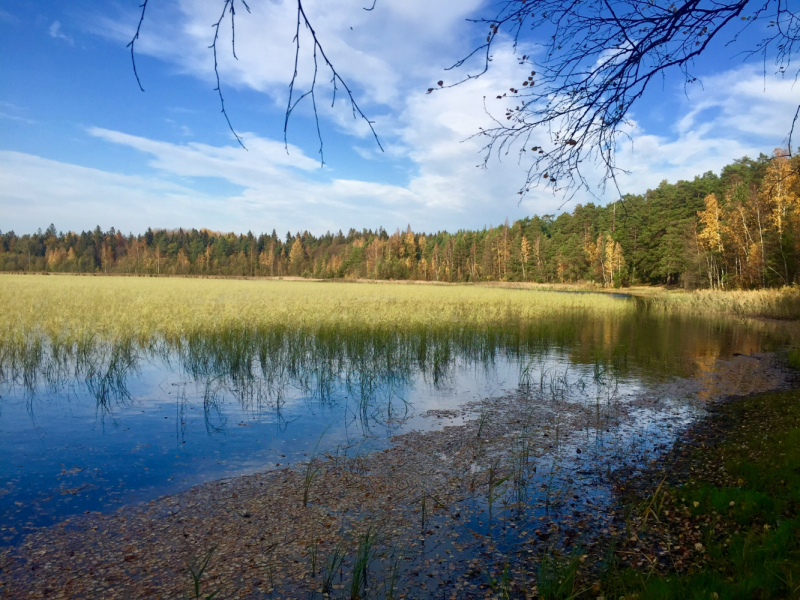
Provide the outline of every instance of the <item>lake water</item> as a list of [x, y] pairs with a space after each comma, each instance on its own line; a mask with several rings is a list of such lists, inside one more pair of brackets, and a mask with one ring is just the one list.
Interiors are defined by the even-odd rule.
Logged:
[[[559, 381], [588, 402], [600, 397], [637, 398], [673, 380], [693, 376], [719, 359], [774, 348], [783, 342], [780, 331], [756, 330], [739, 322], [653, 315], [644, 310], [624, 316], [579, 319], [543, 330], [519, 324], [491, 331], [437, 330], [371, 336], [363, 332], [280, 332], [268, 337], [245, 331], [147, 346], [102, 344], [63, 355], [44, 349], [31, 363], [2, 365], [0, 392], [0, 541], [14, 545], [29, 531], [87, 511], [108, 511], [186, 489], [197, 483], [302, 463], [312, 452], [353, 454], [387, 446], [395, 434], [452, 425], [471, 415], [449, 413], [468, 403], [533, 386], [541, 391]], [[646, 434], [655, 412], [676, 422], [676, 430], [696, 417], [698, 407], [687, 398], [677, 397], [620, 428], [616, 435], [640, 436], [655, 448], [669, 439]]]

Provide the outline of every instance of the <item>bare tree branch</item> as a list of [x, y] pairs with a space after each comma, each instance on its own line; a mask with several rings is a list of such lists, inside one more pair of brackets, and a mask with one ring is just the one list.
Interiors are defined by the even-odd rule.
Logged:
[[148, 0], [143, 0], [143, 4], [140, 6], [141, 10], [140, 18], [137, 27], [135, 34], [126, 47], [130, 47], [133, 71], [138, 85], [141, 91], [144, 92], [137, 70], [136, 66], [134, 49], [135, 43], [138, 40], [141, 27], [144, 18]]
[[[774, 59], [778, 74], [787, 73], [800, 43], [800, 17], [785, 0], [519, 0], [501, 0], [494, 17], [471, 20], [488, 29], [485, 41], [446, 70], [460, 71], [479, 59], [479, 71], [465, 73], [453, 83], [438, 82], [438, 89], [449, 88], [484, 75], [492, 64], [492, 47], [501, 33], [511, 38], [513, 49], [538, 45], [536, 52], [519, 56], [519, 64], [530, 68], [530, 75], [495, 98], [508, 103], [504, 120], [494, 118], [492, 126], [475, 134], [484, 139], [484, 167], [492, 156], [503, 157], [514, 151], [530, 165], [519, 193], [523, 196], [539, 184], [572, 198], [578, 189], [592, 190], [592, 184], [584, 173], [584, 162], [601, 167], [600, 189], [604, 191], [610, 183], [620, 195], [617, 177], [626, 171], [615, 162], [620, 143], [630, 139], [630, 112], [656, 78], [663, 80], [669, 71], [680, 71], [686, 89], [698, 80], [692, 71], [695, 59], [705, 53], [712, 42], [729, 33], [727, 46], [737, 41], [740, 34], [757, 22], [766, 23], [768, 34], [741, 55], [763, 57], [765, 75], [768, 56]], [[333, 106], [340, 87], [345, 91], [354, 118], [365, 120], [379, 148], [383, 149], [372, 122], [360, 108], [352, 91], [328, 57], [301, 1], [296, 0], [295, 57], [284, 121], [284, 143], [288, 152], [288, 127], [291, 116], [302, 101], [310, 96], [319, 143], [320, 163], [324, 164], [323, 140], [318, 110], [317, 86], [321, 68], [329, 71]], [[244, 143], [231, 124], [222, 93], [217, 52], [220, 26], [227, 15], [231, 19], [232, 51], [235, 59], [235, 0], [222, 0], [223, 6], [212, 40], [216, 88], [224, 118], [240, 145]], [[297, 90], [302, 36], [307, 33], [314, 67], [309, 90]], [[144, 0], [136, 32], [129, 45], [138, 87], [142, 88], [136, 68], [134, 51], [148, 3]], [[789, 132], [789, 149], [800, 107]]]
[[[333, 96], [331, 107], [335, 105], [337, 92], [340, 86], [344, 89], [347, 95], [354, 118], [365, 120], [379, 148], [383, 151], [382, 145], [374, 128], [374, 122], [367, 117], [358, 104], [352, 91], [327, 56], [305, 11], [301, 0], [297, 0], [297, 24], [294, 38], [295, 52], [294, 70], [289, 86], [289, 98], [285, 114], [284, 129], [285, 146], [288, 153], [288, 126], [290, 118], [295, 109], [304, 98], [310, 95], [319, 143], [320, 163], [324, 166], [323, 141], [317, 103], [317, 80], [321, 59], [323, 66], [330, 71]], [[242, 137], [235, 130], [228, 115], [221, 86], [217, 49], [222, 21], [230, 15], [232, 52], [233, 57], [238, 60], [236, 53], [235, 21], [236, 17], [235, 0], [222, 0], [223, 6], [219, 19], [212, 25], [214, 33], [210, 49], [212, 50], [216, 83], [214, 90], [218, 93], [222, 113], [229, 128], [239, 144], [246, 150]], [[301, 25], [310, 33], [312, 44], [312, 52], [314, 67], [311, 89], [295, 97], [300, 55]], [[139, 86], [143, 91], [136, 67], [134, 49], [144, 18], [148, 0], [143, 0], [142, 10], [135, 35], [129, 44], [135, 77]], [[247, 12], [251, 12], [246, 0], [240, 0]], [[370, 11], [375, 8], [377, 0], [374, 0], [372, 7], [363, 9]]]
[[[289, 86], [289, 97], [285, 114], [284, 131], [285, 146], [288, 154], [288, 125], [292, 112], [303, 99], [310, 95], [318, 133], [320, 161], [324, 165], [323, 143], [319, 123], [316, 98], [316, 88], [319, 63], [319, 56], [331, 74], [331, 83], [333, 87], [333, 96], [331, 106], [335, 105], [338, 85], [342, 86], [347, 94], [354, 119], [361, 119], [366, 122], [379, 148], [384, 150], [374, 128], [374, 122], [367, 117], [357, 103], [351, 90], [328, 58], [319, 40], [316, 32], [309, 20], [302, 5], [302, 0], [297, 0], [297, 11], [296, 32], [293, 40], [295, 44], [295, 53], [294, 70]], [[314, 72], [310, 89], [294, 100], [294, 97], [298, 74], [298, 68], [300, 53], [301, 23], [310, 34], [313, 50]]]
[[[570, 198], [577, 189], [592, 190], [580, 167], [586, 161], [600, 165], [603, 173], [599, 186], [604, 191], [609, 182], [620, 192], [616, 177], [625, 171], [616, 164], [615, 156], [621, 141], [629, 138], [630, 112], [656, 77], [663, 78], [668, 71], [679, 70], [687, 87], [698, 80], [692, 73], [693, 62], [724, 32], [731, 34], [728, 45], [756, 21], [770, 19], [768, 29], [775, 29], [744, 54], [774, 55], [777, 72], [783, 75], [790, 66], [800, 38], [800, 19], [785, 0], [685, 0], [681, 2], [664, 0], [504, 0], [494, 17], [472, 20], [488, 28], [486, 40], [449, 69], [464, 68], [469, 60], [479, 55], [481, 70], [476, 74], [468, 73], [452, 84], [439, 83], [439, 88], [453, 87], [485, 74], [491, 66], [493, 45], [500, 31], [510, 36], [515, 50], [523, 43], [540, 46], [536, 56], [521, 55], [519, 63], [532, 68], [525, 80], [496, 97], [499, 101], [516, 101], [506, 109], [504, 122], [494, 118], [494, 126], [475, 135], [486, 138], [484, 167], [492, 155], [503, 157], [513, 150], [531, 163], [520, 195], [541, 184]], [[529, 146], [530, 140], [541, 140], [534, 146]]]
[[[221, 106], [221, 111], [227, 123], [229, 128], [242, 148], [247, 150], [241, 137], [234, 129], [230, 120], [226, 109], [221, 87], [217, 56], [217, 44], [219, 37], [219, 29], [227, 11], [230, 15], [231, 19], [232, 41], [232, 49], [234, 58], [238, 59], [235, 52], [235, 0], [224, 0], [222, 12], [218, 21], [211, 27], [215, 29], [212, 44], [208, 47], [213, 50], [214, 66], [214, 71], [216, 79], [216, 87], [214, 90], [218, 92]], [[250, 12], [250, 9], [243, 0], [244, 7]]]
[[792, 123], [790, 131], [788, 136], [788, 140], [787, 147], [789, 156], [792, 156], [792, 141], [797, 121], [800, 114], [800, 104], [795, 113]]

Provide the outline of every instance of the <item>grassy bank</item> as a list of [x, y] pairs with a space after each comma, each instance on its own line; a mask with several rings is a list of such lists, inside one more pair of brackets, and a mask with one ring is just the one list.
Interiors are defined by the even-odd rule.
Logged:
[[697, 445], [670, 464], [669, 477], [656, 491], [633, 502], [626, 525], [625, 541], [616, 546], [614, 556], [593, 591], [607, 598], [763, 599], [800, 597], [800, 390], [763, 394], [724, 405], [698, 428]]
[[568, 292], [622, 293], [631, 295], [641, 300], [654, 309], [670, 313], [686, 313], [744, 318], [774, 319], [796, 321], [800, 320], [800, 287], [791, 287], [751, 290], [704, 290], [686, 291], [639, 285], [620, 289], [603, 287], [592, 283], [566, 284], [544, 284], [513, 282], [492, 282], [477, 284], [483, 287], [492, 287], [506, 289], [546, 290]]
[[722, 314], [731, 315], [741, 318], [761, 318], [785, 320], [800, 320], [800, 288], [794, 287], [777, 289], [721, 291], [709, 290], [701, 290], [690, 292], [667, 291], [642, 288], [632, 290], [634, 294], [640, 297], [653, 308], [671, 312], [692, 312], [700, 314]]

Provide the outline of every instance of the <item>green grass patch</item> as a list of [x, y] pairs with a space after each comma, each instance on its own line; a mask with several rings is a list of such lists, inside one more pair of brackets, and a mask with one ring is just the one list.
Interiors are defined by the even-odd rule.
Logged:
[[608, 598], [629, 598], [742, 599], [800, 598], [800, 390], [749, 397], [722, 408], [726, 434], [723, 442], [697, 448], [689, 458], [691, 478], [685, 485], [674, 485], [666, 490], [667, 501], [663, 526], [645, 534], [652, 547], [669, 547], [674, 568], [666, 572], [645, 568], [631, 569], [612, 562], [601, 580], [601, 594]]
[[788, 355], [788, 362], [790, 366], [796, 369], [800, 370], [800, 348], [794, 348], [789, 350]]

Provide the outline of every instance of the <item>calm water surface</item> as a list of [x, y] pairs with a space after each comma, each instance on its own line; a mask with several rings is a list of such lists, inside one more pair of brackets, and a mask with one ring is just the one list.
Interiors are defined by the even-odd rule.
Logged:
[[[394, 434], [455, 424], [463, 417], [438, 418], [426, 412], [456, 409], [468, 402], [512, 392], [525, 385], [543, 386], [558, 373], [590, 401], [602, 395], [631, 399], [672, 378], [689, 376], [714, 359], [771, 348], [783, 342], [779, 334], [749, 329], [744, 324], [652, 315], [642, 311], [627, 316], [602, 319], [578, 318], [569, 323], [530, 328], [518, 323], [489, 333], [442, 330], [371, 336], [362, 332], [280, 332], [272, 337], [245, 331], [142, 348], [99, 345], [89, 353], [57, 356], [45, 349], [30, 365], [3, 364], [0, 402], [0, 543], [16, 544], [29, 531], [87, 511], [111, 511], [123, 505], [147, 501], [210, 480], [298, 464], [314, 451], [353, 454], [387, 446]], [[675, 398], [668, 410], [678, 425], [688, 423], [696, 414], [682, 398]], [[643, 410], [640, 423], [628, 424], [621, 434], [642, 436], [653, 416]], [[652, 437], [649, 442], [655, 446], [664, 439]]]

